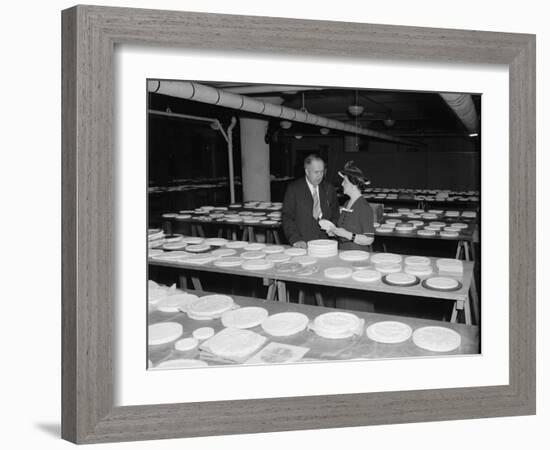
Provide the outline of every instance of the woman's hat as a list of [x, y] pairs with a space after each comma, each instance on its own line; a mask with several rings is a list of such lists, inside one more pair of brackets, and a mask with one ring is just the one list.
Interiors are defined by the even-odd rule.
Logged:
[[354, 161], [348, 161], [342, 170], [338, 171], [338, 174], [342, 177], [347, 176], [351, 183], [355, 185], [361, 184], [366, 185], [370, 184], [370, 182], [365, 176], [362, 170], [355, 165]]

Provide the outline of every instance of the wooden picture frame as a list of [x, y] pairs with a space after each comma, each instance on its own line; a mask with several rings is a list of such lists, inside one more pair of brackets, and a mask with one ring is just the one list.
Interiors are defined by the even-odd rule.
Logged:
[[[62, 438], [78, 443], [87, 443], [342, 427], [411, 422], [535, 414], [535, 39], [534, 35], [257, 17], [87, 6], [76, 6], [62, 12], [63, 41], [62, 46], [62, 175], [63, 237], [62, 260]], [[113, 56], [115, 45], [123, 43], [199, 49], [233, 50], [326, 57], [370, 57], [417, 61], [505, 64], [509, 67], [510, 101], [510, 174], [509, 385], [249, 400], [113, 407], [112, 354], [114, 297], [113, 224], [114, 207]]]

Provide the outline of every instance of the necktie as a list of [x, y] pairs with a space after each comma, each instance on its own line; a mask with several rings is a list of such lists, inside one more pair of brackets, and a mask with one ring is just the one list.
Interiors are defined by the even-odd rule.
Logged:
[[313, 193], [313, 216], [316, 220], [320, 217], [321, 213], [320, 203], [319, 198], [318, 189], [316, 188]]

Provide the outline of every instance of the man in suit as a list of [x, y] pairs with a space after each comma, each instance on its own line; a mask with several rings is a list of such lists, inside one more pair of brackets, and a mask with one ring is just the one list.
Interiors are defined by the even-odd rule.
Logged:
[[339, 208], [335, 188], [330, 184], [323, 181], [325, 170], [325, 164], [320, 156], [313, 154], [306, 157], [304, 161], [305, 177], [296, 180], [289, 185], [285, 193], [282, 214], [282, 220], [283, 230], [288, 241], [295, 247], [306, 248], [308, 240], [327, 238], [326, 233], [319, 227], [318, 220], [323, 219], [336, 223], [339, 215]]

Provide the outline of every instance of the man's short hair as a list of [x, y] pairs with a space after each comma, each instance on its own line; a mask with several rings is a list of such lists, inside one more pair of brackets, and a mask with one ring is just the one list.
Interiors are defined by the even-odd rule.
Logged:
[[313, 161], [317, 160], [323, 162], [324, 165], [324, 160], [317, 154], [309, 154], [304, 160], [304, 168], [305, 168], [310, 165]]

